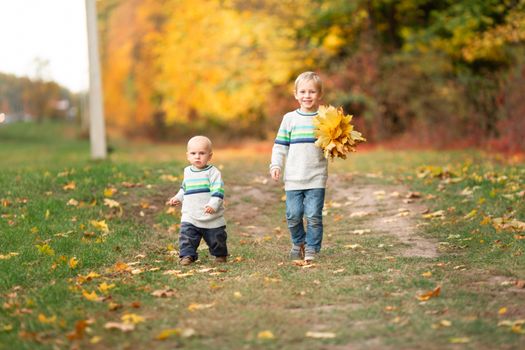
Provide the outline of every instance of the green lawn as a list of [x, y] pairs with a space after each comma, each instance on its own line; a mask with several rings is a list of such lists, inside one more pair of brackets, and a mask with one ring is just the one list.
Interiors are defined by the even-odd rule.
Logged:
[[280, 349], [368, 349], [444, 348], [523, 349], [525, 342], [525, 226], [525, 164], [471, 150], [450, 152], [378, 150], [353, 154], [347, 160], [330, 163], [331, 177], [327, 194], [323, 249], [319, 259], [311, 266], [300, 266], [286, 259], [290, 243], [285, 221], [282, 187], [269, 180], [267, 169], [270, 144], [215, 148], [214, 164], [222, 168], [225, 185], [230, 257], [228, 264], [215, 266], [206, 249], [201, 250], [198, 264], [182, 268], [178, 265], [177, 246], [179, 211], [165, 207], [165, 201], [177, 191], [185, 163], [184, 147], [180, 145], [135, 144], [113, 141], [114, 150], [107, 161], [90, 162], [88, 141], [77, 139], [76, 129], [57, 124], [0, 124], [0, 296], [0, 349], [90, 348], [95, 349], [251, 348]]

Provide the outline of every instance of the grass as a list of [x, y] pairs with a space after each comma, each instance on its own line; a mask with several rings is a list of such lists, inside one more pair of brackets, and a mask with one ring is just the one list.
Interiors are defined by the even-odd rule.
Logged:
[[[451, 152], [378, 150], [354, 155], [330, 165], [331, 175], [322, 255], [313, 267], [294, 266], [286, 257], [290, 244], [285, 221], [281, 186], [267, 181], [268, 152], [246, 148], [216, 149], [213, 162], [222, 168], [226, 191], [230, 263], [214, 266], [206, 250], [199, 250], [200, 262], [190, 267], [180, 268], [176, 252], [179, 212], [169, 210], [163, 202], [177, 190], [185, 161], [182, 146], [115, 143], [116, 150], [108, 161], [90, 162], [88, 142], [76, 139], [74, 130], [55, 124], [16, 124], [0, 126], [0, 157], [2, 161], [0, 187], [0, 293], [4, 304], [0, 310], [0, 348], [18, 349], [91, 348], [102, 349], [242, 348], [288, 349], [351, 347], [356, 348], [520, 348], [525, 342], [522, 326], [514, 321], [525, 319], [524, 289], [513, 283], [525, 279], [523, 230], [499, 229], [496, 218], [524, 220], [525, 165], [470, 150]], [[432, 213], [443, 209], [443, 216], [424, 219], [421, 212], [413, 208], [403, 225], [416, 225], [419, 239], [438, 248], [439, 256], [432, 259], [404, 254], [409, 243], [401, 241], [395, 231], [410, 229], [387, 221], [404, 217], [395, 215], [408, 190], [422, 193], [416, 204]], [[123, 327], [123, 317], [136, 327], [130, 332], [106, 328], [109, 321]], [[415, 298], [441, 285], [441, 294], [424, 302]], [[368, 207], [358, 207], [371, 198], [355, 199], [356, 193], [367, 193], [376, 201]], [[161, 299], [151, 294], [160, 289], [175, 294]], [[317, 332], [334, 338], [305, 338], [306, 332]], [[374, 212], [361, 218], [350, 215], [363, 208]], [[119, 207], [109, 207], [105, 198], [119, 202]], [[497, 326], [501, 321], [514, 322], [515, 327]], [[352, 233], [357, 229], [370, 229], [364, 234]], [[400, 198], [392, 195], [401, 188]], [[164, 340], [157, 339], [164, 330]]]

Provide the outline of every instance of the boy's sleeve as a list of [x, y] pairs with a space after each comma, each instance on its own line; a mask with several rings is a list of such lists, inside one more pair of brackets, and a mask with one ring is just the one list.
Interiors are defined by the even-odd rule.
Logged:
[[210, 171], [209, 176], [211, 197], [207, 205], [214, 209], [217, 212], [223, 202], [224, 196], [224, 183], [223, 183], [220, 171], [214, 167]]
[[283, 169], [285, 162], [286, 157], [289, 149], [291, 137], [291, 131], [287, 121], [286, 116], [281, 123], [279, 130], [276, 137], [272, 151], [270, 169], [271, 170], [275, 168]]

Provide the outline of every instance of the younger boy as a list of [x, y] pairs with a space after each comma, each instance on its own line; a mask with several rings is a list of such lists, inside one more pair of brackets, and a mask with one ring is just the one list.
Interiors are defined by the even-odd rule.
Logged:
[[[320, 251], [323, 235], [322, 212], [324, 204], [325, 190], [327, 178], [327, 161], [324, 157], [322, 150], [315, 145], [316, 138], [314, 132], [313, 118], [318, 114], [318, 109], [323, 92], [322, 82], [319, 76], [313, 72], [304, 72], [298, 76], [295, 82], [295, 88], [294, 95], [299, 104], [300, 108], [284, 115], [272, 151], [270, 170], [271, 177], [278, 182], [282, 169], [286, 167], [284, 178], [286, 197], [286, 215], [288, 227], [291, 234], [292, 246], [289, 257], [294, 260], [303, 259], [308, 262], [314, 260], [316, 255]], [[303, 216], [307, 219], [306, 232], [303, 223]]]
[[204, 136], [195, 136], [188, 141], [187, 148], [187, 159], [192, 164], [184, 169], [184, 178], [179, 192], [169, 200], [168, 204], [176, 206], [182, 204], [182, 212], [179, 242], [179, 255], [181, 265], [189, 265], [198, 259], [197, 249], [202, 237], [208, 245], [210, 254], [215, 256], [215, 262], [226, 262], [228, 254], [226, 242], [227, 236], [225, 225], [223, 201], [224, 195], [223, 183], [220, 171], [212, 165], [207, 164], [213, 156], [211, 140]]

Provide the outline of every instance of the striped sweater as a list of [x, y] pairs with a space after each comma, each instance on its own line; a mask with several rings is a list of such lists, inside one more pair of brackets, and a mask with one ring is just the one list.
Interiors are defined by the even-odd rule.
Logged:
[[[180, 189], [175, 197], [182, 202], [182, 214], [181, 221], [190, 223], [201, 228], [217, 228], [225, 225], [223, 201], [224, 197], [224, 185], [222, 180], [220, 171], [215, 167], [211, 165], [207, 165], [204, 169], [198, 169], [190, 165], [184, 169], [184, 178]], [[205, 214], [205, 206], [209, 206], [216, 211], [212, 214]]]
[[316, 140], [314, 132], [313, 118], [317, 115], [317, 112], [311, 113], [306, 113], [299, 110], [295, 110], [284, 115], [272, 151], [270, 169], [277, 168], [281, 169], [286, 168], [283, 177], [286, 191], [319, 188], [325, 188], [328, 175], [327, 167], [327, 161], [324, 157], [321, 149], [314, 144]]

